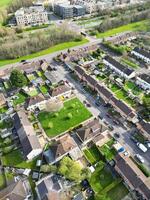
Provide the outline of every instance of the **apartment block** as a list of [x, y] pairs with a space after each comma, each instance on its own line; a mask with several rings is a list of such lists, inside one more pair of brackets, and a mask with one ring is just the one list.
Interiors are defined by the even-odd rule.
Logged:
[[32, 25], [30, 26], [37, 25], [47, 24], [49, 23], [48, 18], [48, 14], [45, 10], [43, 6], [38, 6], [38, 5], [36, 6], [32, 6], [28, 8], [21, 8], [15, 12], [15, 16], [17, 25], [20, 26], [27, 26]]

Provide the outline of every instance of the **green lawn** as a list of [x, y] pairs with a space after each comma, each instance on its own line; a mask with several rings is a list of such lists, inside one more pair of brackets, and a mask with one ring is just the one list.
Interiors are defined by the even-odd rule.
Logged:
[[133, 107], [135, 106], [135, 104], [133, 100], [129, 98], [127, 92], [123, 90], [119, 90], [119, 91], [115, 93], [115, 94], [117, 98], [122, 100], [126, 102], [128, 104]]
[[134, 83], [130, 81], [127, 81], [125, 84], [124, 88], [126, 91], [131, 90], [134, 95], [140, 95], [142, 92], [142, 90]]
[[109, 88], [110, 88], [112, 92], [116, 92], [121, 89], [120, 88], [117, 84], [113, 83], [115, 84], [111, 84]]
[[97, 38], [109, 37], [110, 36], [121, 33], [121, 32], [130, 31], [134, 31], [143, 30], [141, 31], [147, 30], [148, 22], [148, 20], [143, 20], [143, 21], [132, 23], [116, 28], [109, 30], [103, 33], [99, 33], [97, 34]]
[[9, 60], [1, 60], [0, 63], [0, 67], [5, 65], [14, 63], [19, 62], [22, 60], [26, 60], [41, 56], [48, 54], [49, 54], [59, 51], [73, 47], [81, 45], [86, 43], [89, 41], [86, 39], [81, 40], [83, 41], [79, 41], [77, 42], [75, 41], [62, 43], [49, 48], [45, 50], [43, 50], [39, 52], [35, 53], [25, 56], [21, 57], [17, 59]]
[[7, 4], [8, 6], [11, 1], [12, 3], [12, 0], [1, 0], [0, 3], [0, 9], [7, 6]]
[[0, 114], [5, 113], [8, 109], [8, 107], [6, 106], [2, 107], [0, 107]]
[[4, 188], [6, 184], [5, 180], [5, 176], [2, 174], [0, 174], [0, 189], [3, 189]]
[[18, 99], [14, 99], [13, 102], [14, 106], [19, 105], [25, 102], [28, 96], [24, 93], [23, 92], [19, 92], [21, 93], [18, 93], [18, 95], [15, 95], [19, 98]]
[[38, 94], [38, 92], [36, 88], [28, 92], [28, 95], [31, 97], [37, 96]]
[[36, 160], [30, 161], [32, 162], [27, 162], [23, 159], [23, 155], [21, 154], [20, 150], [16, 150], [12, 151], [12, 152], [5, 155], [1, 157], [2, 163], [5, 166], [9, 166], [21, 168], [25, 168], [36, 169]]
[[132, 68], [137, 69], [139, 66], [137, 64], [130, 60], [123, 58], [121, 59], [122, 63], [123, 63], [127, 65]]
[[105, 165], [100, 164], [99, 166], [98, 164], [95, 170], [92, 174], [91, 178], [90, 179], [90, 184], [95, 193], [98, 193], [104, 190], [104, 188], [105, 188], [109, 185], [114, 181], [114, 179], [110, 171], [107, 170], [104, 166]]
[[92, 164], [96, 164], [99, 160], [100, 162], [100, 153], [97, 147], [95, 145], [90, 148], [84, 150], [85, 157], [86, 157], [88, 161]]
[[[72, 128], [77, 126], [82, 122], [88, 119], [92, 116], [91, 114], [81, 102], [76, 98], [64, 102], [64, 107], [58, 112], [57, 113], [57, 117], [55, 113], [41, 112], [38, 116], [38, 118], [43, 128], [48, 136], [51, 137], [55, 136]], [[70, 116], [67, 115], [69, 114]]]
[[46, 94], [48, 91], [48, 87], [45, 85], [41, 86], [40, 85], [40, 89], [43, 94]]
[[99, 149], [104, 156], [105, 154], [105, 156], [107, 160], [111, 160], [115, 157], [116, 153], [116, 150], [111, 146], [114, 144], [114, 140], [113, 139], [111, 140], [105, 144], [101, 147]]
[[129, 192], [122, 182], [120, 183], [113, 188], [109, 191], [108, 191], [107, 195], [109, 196], [107, 197], [111, 199], [109, 200], [121, 200], [127, 195], [128, 195]]
[[94, 197], [91, 199], [96, 200], [122, 200], [128, 193], [128, 191], [122, 182], [123, 181], [119, 178], [114, 177], [106, 166], [104, 166], [104, 163], [100, 162], [96, 167], [94, 172], [93, 172], [89, 181], [90, 184], [95, 193]]

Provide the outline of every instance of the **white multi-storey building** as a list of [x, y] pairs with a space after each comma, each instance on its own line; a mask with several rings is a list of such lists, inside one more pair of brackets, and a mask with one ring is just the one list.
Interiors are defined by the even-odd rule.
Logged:
[[150, 76], [146, 74], [141, 74], [141, 75], [137, 77], [136, 82], [137, 86], [138, 85], [145, 90], [150, 90]]
[[45, 10], [43, 6], [31, 6], [33, 7], [25, 8], [21, 8], [15, 12], [15, 16], [17, 25], [20, 26], [37, 25], [47, 24], [49, 23], [48, 18], [48, 14]]
[[103, 60], [103, 63], [113, 71], [117, 74], [126, 79], [130, 79], [134, 77], [136, 76], [134, 75], [136, 75], [134, 70], [130, 69], [125, 66], [121, 64], [117, 61], [111, 57], [110, 56], [106, 56]]
[[146, 51], [143, 49], [136, 47], [132, 50], [134, 51], [131, 51], [131, 54], [135, 55], [136, 57], [141, 59], [147, 63], [148, 64], [150, 64], [150, 52]]

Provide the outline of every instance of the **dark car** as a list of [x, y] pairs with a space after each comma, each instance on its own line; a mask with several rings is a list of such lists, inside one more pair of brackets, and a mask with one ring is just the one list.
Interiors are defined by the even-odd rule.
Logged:
[[86, 103], [87, 107], [91, 107], [91, 106], [88, 102], [87, 105]]
[[114, 129], [115, 128], [111, 125], [109, 125], [108, 127], [112, 132]]
[[118, 122], [120, 121], [115, 120], [113, 120], [113, 123], [117, 125], [121, 124]]
[[130, 139], [135, 143], [139, 142], [138, 141], [134, 136], [131, 136]]
[[120, 138], [120, 134], [118, 133], [114, 133], [114, 137], [116, 138]]
[[22, 60], [20, 61], [21, 63], [26, 62], [26, 60]]

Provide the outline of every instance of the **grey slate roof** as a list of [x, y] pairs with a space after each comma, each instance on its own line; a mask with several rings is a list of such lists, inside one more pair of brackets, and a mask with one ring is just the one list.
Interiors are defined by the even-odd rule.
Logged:
[[135, 71], [132, 69], [130, 69], [120, 63], [111, 57], [110, 56], [106, 56], [105, 59], [106, 60], [111, 64], [116, 67], [116, 68], [124, 73], [129, 76], [129, 75], [133, 73]]
[[145, 74], [141, 74], [139, 77], [143, 80], [149, 84], [150, 84], [150, 75]]
[[150, 59], [150, 52], [147, 51], [141, 48], [137, 47], [135, 47], [133, 51], [134, 51], [144, 56], [145, 56], [145, 57]]
[[25, 199], [27, 195], [25, 189], [23, 185], [23, 183], [20, 179], [20, 181], [13, 183], [7, 187], [0, 191], [0, 199], [3, 200], [8, 200], [6, 199], [13, 200], [23, 200]]
[[41, 149], [41, 146], [37, 137], [33, 128], [33, 127], [29, 121], [26, 114], [24, 110], [21, 110], [17, 112], [14, 117], [15, 124], [15, 128], [16, 128], [19, 139], [22, 146], [24, 155], [27, 156], [32, 150], [37, 149]]

